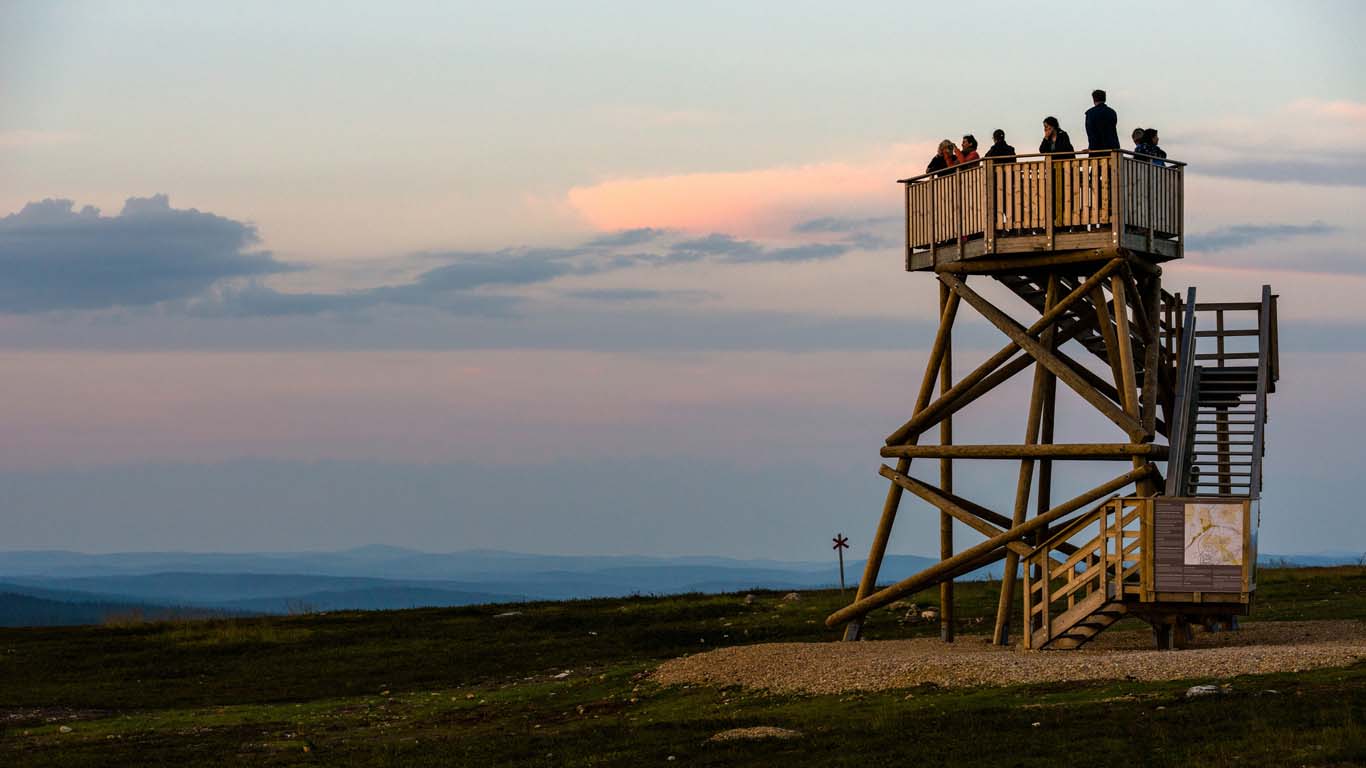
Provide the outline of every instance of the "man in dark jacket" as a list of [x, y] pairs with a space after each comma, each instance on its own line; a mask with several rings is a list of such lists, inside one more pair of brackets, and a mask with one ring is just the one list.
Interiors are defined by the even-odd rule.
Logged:
[[1088, 150], [1116, 150], [1121, 148], [1117, 134], [1117, 113], [1106, 105], [1106, 92], [1098, 89], [1092, 92], [1093, 107], [1085, 112], [1085, 125], [1088, 141]]
[[1009, 158], [1004, 162], [1014, 162], [1014, 156], [1016, 152], [1014, 147], [1006, 143], [1003, 129], [995, 129], [992, 134], [993, 144], [984, 155], [985, 158]]
[[1044, 118], [1043, 125], [1044, 136], [1039, 149], [1039, 153], [1069, 153], [1060, 155], [1057, 159], [1072, 159], [1074, 148], [1067, 133], [1060, 129], [1059, 123], [1056, 117], [1051, 116]]

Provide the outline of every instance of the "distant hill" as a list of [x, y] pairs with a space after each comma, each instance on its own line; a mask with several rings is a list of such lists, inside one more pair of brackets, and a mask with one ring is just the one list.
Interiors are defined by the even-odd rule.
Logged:
[[[715, 593], [767, 589], [817, 589], [839, 585], [836, 564], [708, 557], [554, 556], [481, 550], [447, 553], [429, 553], [389, 546], [372, 546], [338, 552], [266, 553], [191, 553], [169, 552], [90, 554], [61, 551], [0, 551], [0, 609], [8, 622], [47, 624], [96, 623], [111, 611], [218, 611], [255, 613], [443, 607], [483, 603], [613, 597], [641, 594]], [[887, 584], [908, 577], [935, 562], [929, 557], [890, 554], [884, 561], [878, 582]], [[1356, 555], [1325, 553], [1313, 555], [1263, 555], [1262, 564], [1330, 565], [1356, 562]], [[859, 559], [846, 563], [847, 584], [856, 585], [865, 564]], [[969, 573], [967, 580], [1000, 576], [1000, 564]]]
[[235, 612], [217, 611], [194, 608], [178, 608], [145, 604], [107, 601], [89, 601], [71, 602], [47, 599], [9, 592], [0, 591], [0, 627], [80, 625], [97, 624], [135, 618], [139, 620], [164, 620], [182, 618], [205, 618], [235, 614]]

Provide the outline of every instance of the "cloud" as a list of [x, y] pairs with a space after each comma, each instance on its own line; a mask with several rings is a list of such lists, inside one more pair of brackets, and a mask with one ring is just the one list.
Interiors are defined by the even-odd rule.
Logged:
[[737, 239], [729, 234], [713, 233], [707, 236], [674, 244], [671, 248], [672, 252], [685, 258], [718, 257], [724, 261], [732, 263], [785, 262], [823, 260], [836, 258], [850, 250], [847, 245], [817, 243], [775, 248], [767, 247], [753, 241]]
[[1193, 233], [1188, 236], [1186, 246], [1190, 251], [1213, 252], [1245, 247], [1266, 241], [1311, 236], [1334, 234], [1341, 230], [1337, 227], [1319, 221], [1304, 225], [1278, 224], [1267, 225], [1253, 224], [1241, 224], [1225, 227], [1202, 233]]
[[605, 288], [603, 289], [587, 289], [572, 291], [564, 294], [571, 298], [600, 302], [633, 302], [675, 299], [694, 301], [715, 295], [704, 291], [684, 290], [668, 290], [633, 288]]
[[90, 205], [76, 211], [72, 201], [51, 199], [28, 204], [19, 212], [0, 219], [0, 313], [32, 313], [61, 310], [85, 310], [144, 306], [195, 297], [223, 279], [258, 277], [294, 269], [275, 260], [268, 251], [251, 250], [260, 240], [252, 225], [192, 209], [172, 209], [165, 194], [147, 198], [129, 198], [119, 216], [107, 217]]
[[568, 274], [587, 274], [601, 269], [595, 265], [576, 265], [573, 259], [589, 251], [581, 249], [511, 249], [495, 252], [453, 252], [420, 254], [425, 258], [448, 260], [453, 262], [424, 271], [411, 282], [332, 293], [304, 292], [280, 292], [258, 281], [226, 285], [190, 307], [193, 313], [202, 316], [282, 316], [333, 313], [354, 313], [384, 305], [432, 308], [454, 314], [500, 316], [509, 315], [521, 299], [514, 295], [480, 292], [486, 288], [514, 288], [548, 282]]
[[872, 229], [886, 228], [890, 226], [899, 226], [904, 220], [900, 217], [885, 216], [873, 217], [840, 217], [826, 216], [799, 222], [792, 227], [792, 231], [798, 233], [853, 233], [862, 232]]
[[1173, 158], [1194, 160], [1190, 173], [1280, 183], [1298, 183], [1322, 186], [1366, 186], [1366, 103], [1342, 100], [1299, 99], [1265, 115], [1224, 117], [1170, 136], [1175, 143]]
[[1256, 159], [1217, 161], [1191, 166], [1193, 172], [1239, 179], [1285, 183], [1298, 183], [1321, 186], [1366, 186], [1366, 157], [1343, 154], [1327, 159], [1302, 158], [1296, 159], [1276, 159], [1272, 157], [1263, 157]]
[[[461, 315], [509, 316], [529, 301], [525, 295], [496, 292], [548, 283], [565, 276], [585, 277], [632, 268], [709, 261], [724, 264], [812, 261], [834, 259], [851, 249], [846, 244], [802, 244], [772, 247], [717, 232], [704, 237], [659, 244], [654, 251], [623, 250], [603, 244], [603, 237], [569, 248], [507, 249], [490, 252], [444, 252], [420, 254], [423, 259], [451, 262], [423, 272], [410, 282], [335, 293], [285, 293], [270, 288], [258, 280], [222, 286], [192, 308], [200, 316], [280, 316], [359, 312], [384, 305], [428, 308]], [[655, 289], [585, 288], [563, 294], [572, 298], [609, 302], [638, 301], [667, 298], [699, 298], [700, 292]], [[651, 230], [648, 235], [620, 233], [607, 242], [631, 245], [668, 236], [660, 230]]]
[[708, 172], [609, 180], [570, 189], [566, 196], [569, 205], [593, 227], [606, 231], [653, 226], [681, 230], [697, 234], [721, 231], [747, 237], [771, 237], [789, 233], [795, 223], [811, 219], [814, 210], [852, 214], [870, 211], [897, 212], [899, 199], [894, 181], [920, 169], [933, 153], [933, 143], [884, 145], [849, 158], [826, 162], [740, 171]]
[[667, 234], [667, 230], [649, 227], [642, 227], [633, 229], [622, 230], [595, 238], [587, 243], [588, 246], [609, 247], [640, 245], [657, 239]]

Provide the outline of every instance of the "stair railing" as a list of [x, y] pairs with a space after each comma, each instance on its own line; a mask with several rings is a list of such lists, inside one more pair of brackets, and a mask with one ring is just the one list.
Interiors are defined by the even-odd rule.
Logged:
[[1187, 292], [1185, 315], [1182, 325], [1182, 339], [1178, 362], [1178, 372], [1175, 401], [1172, 416], [1174, 423], [1170, 430], [1166, 495], [1179, 496], [1187, 486], [1189, 477], [1189, 462], [1193, 436], [1191, 417], [1196, 404], [1194, 395], [1196, 346], [1196, 288], [1190, 287]]
[[1258, 315], [1259, 348], [1252, 456], [1249, 487], [1250, 499], [1260, 498], [1264, 449], [1264, 433], [1267, 414], [1266, 409], [1268, 391], [1275, 374], [1271, 368], [1272, 362], [1276, 356], [1273, 299], [1269, 285], [1263, 285], [1261, 304]]
[[[1147, 578], [1143, 566], [1142, 548], [1147, 524], [1147, 501], [1135, 499], [1126, 500], [1112, 498], [1053, 532], [1025, 557], [1023, 590], [1025, 624], [1024, 641], [1026, 649], [1041, 647], [1055, 636], [1055, 620], [1074, 610], [1079, 602], [1099, 592], [1105, 602], [1129, 594], [1140, 594], [1146, 587]], [[1069, 540], [1085, 536], [1085, 542], [1072, 548]]]

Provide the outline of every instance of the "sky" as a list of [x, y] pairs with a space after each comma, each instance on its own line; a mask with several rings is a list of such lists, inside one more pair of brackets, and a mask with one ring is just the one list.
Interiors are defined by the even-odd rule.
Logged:
[[[1265, 552], [1366, 551], [1355, 480], [1366, 413], [1358, 383], [1366, 369], [1366, 57], [1357, 40], [1366, 9], [1357, 2], [1146, 3], [1046, 14], [1019, 3], [662, 3], [0, 2], [0, 449], [0, 549], [306, 551], [385, 543], [437, 551], [485, 548], [564, 554], [697, 554], [806, 560], [824, 558], [837, 530], [866, 552], [887, 484], [876, 475], [882, 438], [908, 417], [938, 310], [934, 280], [902, 271], [900, 178], [919, 172], [940, 139], [1003, 128], [1021, 152], [1033, 149], [1045, 114], [1078, 138], [1092, 88], [1105, 88], [1122, 127], [1158, 127], [1168, 155], [1187, 162], [1187, 258], [1164, 268], [1168, 290], [1197, 285], [1202, 300], [1255, 300], [1266, 283], [1280, 295], [1282, 380], [1271, 404], [1260, 548]], [[959, 441], [1019, 441], [1027, 376], [955, 420]], [[958, 489], [981, 503], [1008, 508], [1016, 467], [992, 463], [959, 470]], [[927, 555], [937, 550], [937, 514], [908, 499], [890, 550]], [[1004, 342], [987, 323], [961, 315], [954, 366], [965, 371]], [[1106, 428], [1080, 406], [1061, 404], [1059, 433], [1090, 441]], [[1059, 480], [1059, 494], [1099, 478], [1080, 469]]]

